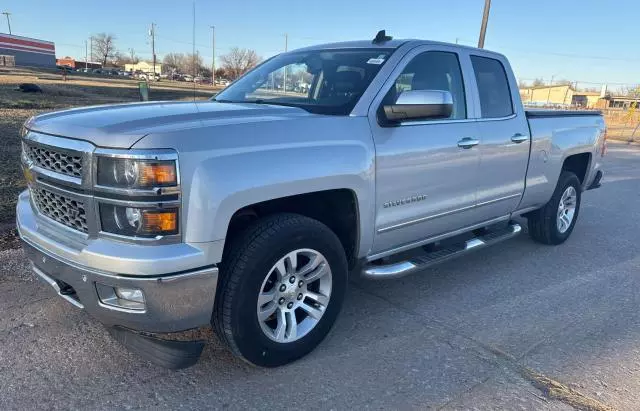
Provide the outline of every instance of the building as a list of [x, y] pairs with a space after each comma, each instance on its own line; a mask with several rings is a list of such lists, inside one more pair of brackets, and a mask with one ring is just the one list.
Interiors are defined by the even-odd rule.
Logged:
[[[149, 73], [154, 72], [154, 68], [152, 62], [141, 61], [135, 64], [125, 64], [125, 71], [134, 72], [141, 71], [139, 72]], [[162, 64], [156, 62], [155, 67], [155, 73], [161, 74], [162, 70]]]
[[528, 87], [520, 89], [521, 98], [524, 104], [537, 105], [563, 105], [567, 106], [572, 104], [574, 90], [571, 85], [552, 85], [548, 86], [538, 86]]
[[601, 92], [574, 92], [572, 101], [572, 105], [582, 107], [591, 108], [598, 107], [598, 103], [601, 99]]
[[595, 92], [578, 91], [571, 85], [553, 85], [549, 86], [537, 86], [522, 88], [519, 90], [523, 104], [527, 105], [546, 106], [570, 106], [591, 108], [599, 106], [599, 101], [601, 98], [601, 93]]
[[73, 57], [65, 56], [67, 57], [57, 59], [55, 63], [59, 66], [66, 66], [75, 69], [85, 68], [92, 69], [97, 69], [102, 68], [102, 64], [99, 62], [91, 62], [79, 61], [72, 58]]
[[0, 56], [13, 56], [15, 61], [15, 66], [55, 67], [56, 63], [55, 52], [55, 46], [53, 42], [25, 37], [6, 34], [0, 34]]
[[625, 110], [629, 109], [633, 107], [640, 108], [640, 98], [627, 97], [613, 96], [607, 96], [599, 101], [598, 108], [616, 108]]

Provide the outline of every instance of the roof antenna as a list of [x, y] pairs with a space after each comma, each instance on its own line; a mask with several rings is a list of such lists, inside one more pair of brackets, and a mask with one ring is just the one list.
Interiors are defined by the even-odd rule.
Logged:
[[377, 44], [384, 43], [384, 42], [392, 40], [392, 36], [387, 36], [385, 30], [380, 30], [376, 35], [372, 42], [373, 44]]

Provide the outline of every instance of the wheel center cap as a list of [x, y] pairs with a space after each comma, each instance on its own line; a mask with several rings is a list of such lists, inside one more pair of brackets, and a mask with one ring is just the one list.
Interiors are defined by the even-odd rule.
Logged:
[[287, 300], [295, 300], [297, 296], [297, 287], [293, 286], [288, 286], [286, 290], [280, 294]]

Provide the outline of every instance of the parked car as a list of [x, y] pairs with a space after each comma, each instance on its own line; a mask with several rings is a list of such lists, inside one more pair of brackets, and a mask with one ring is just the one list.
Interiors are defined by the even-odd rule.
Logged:
[[[83, 108], [42, 114], [25, 122], [21, 157], [28, 186], [17, 202], [17, 228], [35, 273], [53, 288], [59, 296], [103, 322], [117, 339], [140, 355], [166, 367], [178, 368], [194, 364], [202, 349], [202, 342], [169, 340], [159, 335], [211, 325], [234, 354], [255, 365], [271, 367], [289, 363], [312, 351], [329, 332], [343, 304], [350, 271], [372, 280], [397, 278], [516, 236], [522, 228], [513, 218], [526, 217], [531, 238], [543, 244], [560, 245], [571, 235], [579, 215], [583, 191], [599, 187], [607, 139], [600, 112], [524, 111], [516, 79], [505, 56], [487, 50], [420, 40], [391, 40], [379, 35], [373, 40], [307, 48], [274, 56], [230, 85], [209, 102], [155, 102]], [[309, 95], [297, 96], [258, 88], [292, 62], [306, 65], [310, 81]]]
[[182, 75], [182, 81], [191, 82], [193, 82], [193, 76], [189, 75]]

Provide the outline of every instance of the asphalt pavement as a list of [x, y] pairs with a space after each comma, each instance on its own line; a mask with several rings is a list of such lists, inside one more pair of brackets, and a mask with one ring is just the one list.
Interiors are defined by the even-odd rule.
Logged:
[[164, 370], [138, 358], [113, 341], [105, 329], [85, 313], [53, 295], [50, 289], [33, 277], [22, 250], [0, 251], [0, 409], [325, 409], [570, 409], [591, 404], [596, 409], [639, 409], [640, 400], [640, 169], [640, 147], [610, 143], [602, 188], [584, 194], [579, 220], [569, 241], [556, 248], [535, 243], [524, 233], [517, 238], [403, 279], [383, 282], [352, 281], [344, 309], [332, 333], [312, 354], [294, 364], [276, 369], [256, 369], [234, 358], [210, 332], [204, 355], [195, 367], [178, 371]]

